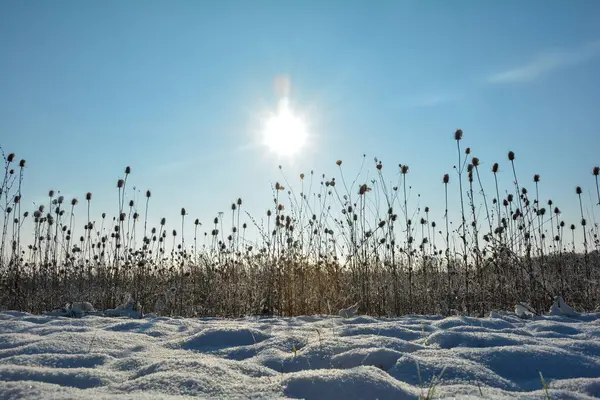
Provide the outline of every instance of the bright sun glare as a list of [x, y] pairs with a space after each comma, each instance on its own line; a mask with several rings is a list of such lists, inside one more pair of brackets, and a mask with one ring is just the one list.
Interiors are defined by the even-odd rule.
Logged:
[[277, 112], [269, 117], [266, 121], [264, 131], [264, 143], [271, 151], [281, 156], [290, 157], [298, 153], [305, 145], [307, 138], [307, 132], [305, 123], [300, 117], [294, 114], [290, 108], [288, 99], [284, 97], [280, 101]]

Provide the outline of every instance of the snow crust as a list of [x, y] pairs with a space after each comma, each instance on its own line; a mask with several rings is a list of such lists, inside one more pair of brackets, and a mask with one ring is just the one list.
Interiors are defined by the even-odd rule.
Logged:
[[[600, 397], [600, 314], [578, 314], [560, 303], [546, 316], [531, 315], [525, 320], [510, 312], [494, 312], [487, 318], [423, 316], [383, 319], [361, 316], [314, 316], [290, 318], [192, 319], [159, 317], [150, 315], [135, 319], [88, 315], [76, 319], [52, 315], [39, 316], [18, 312], [0, 312], [0, 399], [7, 399], [96, 399], [143, 398], [162, 399], [194, 397], [223, 398], [414, 399], [421, 395], [426, 396], [432, 381], [437, 382], [433, 398], [546, 398], [539, 372], [548, 384], [549, 395], [554, 399], [580, 399]], [[123, 315], [121, 310], [110, 315]]]

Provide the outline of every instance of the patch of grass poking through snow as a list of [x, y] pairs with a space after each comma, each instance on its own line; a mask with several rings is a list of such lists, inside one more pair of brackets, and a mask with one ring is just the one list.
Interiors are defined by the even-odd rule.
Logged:
[[424, 344], [425, 346], [429, 346], [428, 337], [425, 331], [424, 327], [424, 323], [421, 323], [421, 328], [423, 337], [425, 337]]
[[548, 386], [544, 377], [541, 371], [539, 371], [539, 373], [543, 388], [544, 388], [545, 395], [545, 399], [550, 400], [551, 400], [551, 395], [550, 397]]
[[444, 367], [439, 375], [433, 377], [429, 385], [428, 390], [426, 395], [423, 395], [422, 380], [420, 369], [418, 360], [416, 364], [417, 368], [417, 371], [421, 388], [421, 393], [418, 400], [433, 400], [435, 393], [435, 389], [439, 384], [444, 373], [447, 367]]

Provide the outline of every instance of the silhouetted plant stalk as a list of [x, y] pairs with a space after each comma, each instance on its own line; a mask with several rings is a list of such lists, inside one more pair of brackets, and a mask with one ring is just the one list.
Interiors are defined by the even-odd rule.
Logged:
[[[454, 135], [454, 138], [457, 144], [458, 156], [458, 164], [457, 168], [459, 184], [461, 211], [461, 226], [462, 232], [461, 239], [463, 246], [463, 266], [465, 273], [465, 297], [469, 299], [469, 276], [468, 253], [467, 248], [466, 225], [466, 219], [464, 207], [464, 197], [462, 183], [462, 175], [464, 168], [462, 160], [462, 154], [460, 145], [463, 135], [462, 129], [457, 129]], [[470, 305], [469, 306], [468, 301], [465, 306], [468, 313]], [[468, 147], [465, 151], [467, 155], [471, 152]]]

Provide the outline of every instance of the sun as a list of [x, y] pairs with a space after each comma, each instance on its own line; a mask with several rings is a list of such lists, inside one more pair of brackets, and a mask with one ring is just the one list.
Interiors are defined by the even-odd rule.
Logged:
[[305, 122], [302, 118], [294, 114], [289, 105], [289, 100], [286, 98], [282, 98], [279, 103], [277, 112], [269, 116], [265, 122], [263, 137], [264, 143], [272, 152], [285, 157], [291, 157], [295, 155], [305, 146], [308, 136]]

